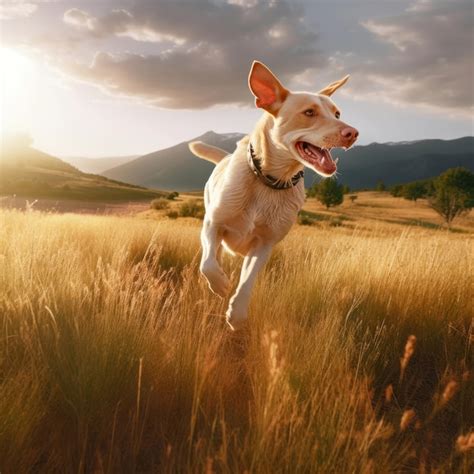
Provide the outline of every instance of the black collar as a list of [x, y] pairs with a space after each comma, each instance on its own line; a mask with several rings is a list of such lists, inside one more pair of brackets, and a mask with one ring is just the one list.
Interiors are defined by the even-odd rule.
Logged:
[[261, 167], [261, 160], [256, 156], [252, 145], [249, 140], [247, 152], [247, 160], [250, 168], [255, 175], [267, 186], [277, 190], [287, 189], [296, 186], [300, 180], [300, 179], [304, 177], [304, 170], [300, 171], [291, 178], [291, 180], [283, 182], [272, 176], [263, 174]]

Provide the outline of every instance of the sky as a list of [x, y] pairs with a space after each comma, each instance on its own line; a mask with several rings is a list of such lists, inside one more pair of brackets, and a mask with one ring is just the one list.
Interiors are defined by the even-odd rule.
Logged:
[[132, 1], [88, 0], [0, 0], [0, 128], [2, 134], [27, 133], [32, 137], [35, 147], [57, 156], [80, 156], [93, 157], [144, 154], [196, 137], [207, 131], [249, 133], [262, 112], [254, 107], [254, 99], [247, 86], [247, 77], [253, 59], [265, 62], [288, 89], [315, 92], [347, 74], [351, 75], [349, 82], [332, 97], [342, 111], [342, 119], [360, 130], [359, 144], [432, 138], [454, 138], [473, 134], [474, 64], [473, 2], [463, 0], [185, 0], [136, 0]]

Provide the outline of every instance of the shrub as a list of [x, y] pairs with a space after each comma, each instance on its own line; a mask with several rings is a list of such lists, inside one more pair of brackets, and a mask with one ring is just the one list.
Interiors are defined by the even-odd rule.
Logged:
[[166, 216], [171, 219], [177, 219], [179, 216], [178, 212], [174, 210], [171, 210], [167, 212]]
[[394, 197], [402, 197], [403, 189], [403, 185], [399, 184], [397, 185], [395, 185], [390, 188], [390, 194]]
[[298, 216], [297, 223], [300, 225], [305, 225], [310, 226], [314, 224], [314, 220], [306, 214], [304, 213], [299, 213]]
[[353, 204], [355, 201], [356, 199], [357, 201], [358, 196], [356, 195], [350, 195], [349, 198]]
[[343, 219], [342, 219], [339, 217], [334, 217], [329, 220], [329, 225], [332, 227], [339, 227], [343, 225]]
[[153, 200], [152, 200], [150, 204], [150, 206], [152, 209], [159, 210], [167, 209], [169, 206], [169, 201], [168, 203], [167, 199], [161, 198], [157, 198]]
[[187, 201], [182, 203], [179, 208], [179, 215], [182, 217], [192, 217], [200, 219], [203, 219], [205, 211], [202, 201], [194, 199], [194, 200]]

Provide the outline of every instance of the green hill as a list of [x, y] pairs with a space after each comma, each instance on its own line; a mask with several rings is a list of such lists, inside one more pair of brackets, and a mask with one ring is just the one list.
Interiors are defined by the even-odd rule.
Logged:
[[26, 145], [8, 144], [2, 144], [0, 156], [0, 194], [7, 195], [27, 196], [37, 198], [70, 199], [101, 201], [132, 201], [150, 199], [161, 196], [162, 192], [113, 180], [99, 175], [83, 173], [73, 166], [55, 157], [42, 152]]

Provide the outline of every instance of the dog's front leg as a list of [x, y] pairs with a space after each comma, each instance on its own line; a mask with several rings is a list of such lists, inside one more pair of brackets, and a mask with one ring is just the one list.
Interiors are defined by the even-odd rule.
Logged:
[[218, 261], [218, 251], [221, 244], [221, 236], [217, 226], [212, 224], [211, 220], [209, 218], [205, 218], [201, 232], [202, 254], [200, 269], [201, 272], [207, 280], [211, 290], [222, 297], [224, 297], [228, 294], [230, 287], [230, 282], [227, 276], [222, 269]]
[[245, 256], [242, 267], [238, 286], [230, 301], [226, 316], [228, 324], [235, 330], [243, 327], [247, 319], [248, 309], [252, 291], [258, 272], [266, 263], [271, 253], [272, 245], [268, 244], [260, 244], [254, 248]]

